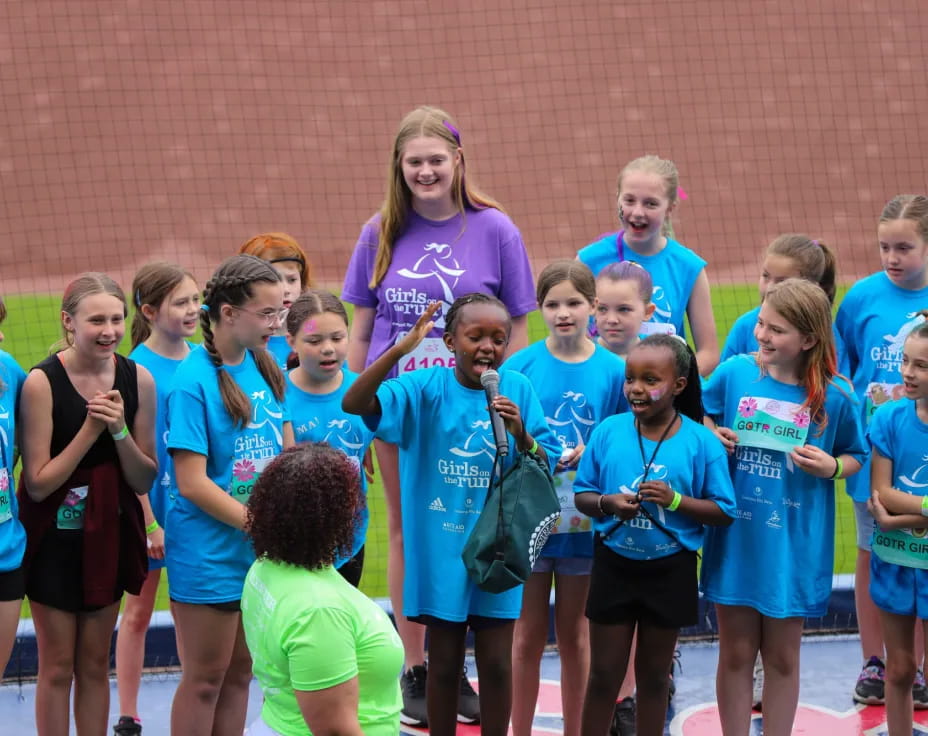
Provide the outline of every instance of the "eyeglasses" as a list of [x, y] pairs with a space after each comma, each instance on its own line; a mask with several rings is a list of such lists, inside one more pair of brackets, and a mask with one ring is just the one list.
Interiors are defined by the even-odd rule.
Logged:
[[264, 321], [267, 326], [271, 326], [275, 323], [281, 324], [286, 320], [289, 310], [285, 309], [266, 311], [254, 311], [246, 309], [242, 307], [234, 307], [235, 309], [252, 315]]

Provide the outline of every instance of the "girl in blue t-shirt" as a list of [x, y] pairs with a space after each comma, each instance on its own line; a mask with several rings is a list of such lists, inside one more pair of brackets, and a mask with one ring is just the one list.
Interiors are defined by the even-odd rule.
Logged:
[[240, 733], [244, 728], [252, 666], [241, 625], [240, 600], [245, 577], [255, 555], [245, 534], [246, 504], [260, 471], [284, 448], [293, 444], [292, 429], [284, 402], [285, 379], [266, 347], [283, 317], [283, 290], [278, 273], [266, 262], [248, 254], [224, 260], [206, 285], [199, 317], [204, 344], [191, 350], [176, 371], [168, 400], [168, 447], [172, 469], [165, 529], [165, 552], [172, 612], [184, 667], [172, 706], [171, 731], [178, 734]]
[[707, 382], [704, 392], [708, 426], [714, 428], [731, 456], [729, 465], [738, 505], [736, 521], [726, 529], [710, 529], [705, 540], [702, 581], [705, 597], [717, 605], [720, 649], [717, 676], [717, 695], [723, 734], [743, 734], [749, 730], [752, 701], [752, 678], [757, 651], [761, 651], [765, 675], [763, 694], [764, 733], [781, 736], [790, 734], [799, 694], [799, 649], [804, 617], [824, 615], [831, 590], [834, 547], [834, 481], [857, 472], [867, 452], [850, 383], [837, 375], [830, 302], [822, 288], [808, 281], [792, 278], [768, 288], [753, 332], [760, 346], [756, 354], [735, 356], [719, 366]]
[[700, 373], [707, 376], [718, 363], [719, 349], [711, 303], [710, 286], [705, 269], [706, 261], [674, 239], [670, 216], [679, 199], [678, 172], [673, 162], [654, 155], [646, 155], [627, 163], [618, 176], [618, 214], [623, 230], [606, 236], [580, 250], [577, 257], [597, 275], [610, 263], [632, 259], [648, 270], [653, 278], [655, 311], [642, 327], [645, 334], [659, 333], [684, 335], [684, 313], [688, 317]]
[[515, 626], [513, 656], [513, 707], [512, 726], [515, 736], [530, 735], [538, 692], [541, 658], [547, 639], [552, 578], [555, 586], [555, 628], [562, 669], [562, 698], [565, 735], [576, 736], [580, 731], [580, 714], [589, 666], [589, 633], [583, 612], [589, 586], [593, 547], [591, 521], [574, 506], [573, 476], [591, 431], [603, 419], [616, 413], [623, 398], [624, 362], [593, 342], [585, 332], [596, 301], [595, 281], [588, 267], [574, 260], [559, 260], [547, 265], [537, 280], [537, 302], [550, 335], [513, 355], [504, 364], [506, 368], [520, 372], [532, 381], [548, 422], [564, 449], [556, 467], [555, 484], [562, 505], [561, 517], [538, 558], [524, 590], [522, 612]]
[[596, 278], [596, 293], [595, 324], [598, 344], [624, 360], [630, 351], [641, 339], [642, 324], [650, 319], [656, 308], [652, 301], [653, 281], [647, 270], [635, 261], [621, 261], [606, 265]]
[[926, 469], [925, 448], [928, 443], [928, 324], [922, 323], [905, 338], [901, 362], [904, 398], [884, 404], [873, 415], [868, 434], [872, 448], [871, 463], [872, 497], [868, 505], [878, 525], [872, 540], [870, 595], [879, 610], [886, 651], [885, 691], [886, 716], [890, 734], [911, 734], [913, 705], [923, 707], [923, 703], [913, 702], [913, 687], [921, 672], [918, 665], [925, 653], [916, 647], [915, 631], [928, 629], [928, 555], [924, 550], [925, 530], [928, 526], [928, 488], [921, 477]]
[[[860, 401], [860, 412], [865, 428], [876, 408], [883, 403], [903, 397], [903, 387], [899, 380], [900, 364], [904, 337], [924, 319], [918, 312], [928, 303], [928, 197], [921, 195], [897, 195], [885, 205], [880, 217], [877, 231], [881, 265], [881, 270], [857, 282], [844, 297], [835, 319], [836, 327], [844, 342], [851, 378]], [[884, 647], [879, 624], [879, 612], [869, 595], [870, 548], [873, 520], [865, 507], [871, 491], [869, 461], [861, 472], [847, 482], [847, 491], [854, 501], [858, 551], [855, 572], [855, 600], [864, 665], [855, 687], [854, 698], [858, 702], [875, 704], [883, 702], [884, 678]]]
[[[481, 590], [470, 580], [460, 554], [486, 502], [496, 449], [481, 378], [485, 371], [499, 367], [508, 346], [512, 324], [508, 311], [499, 299], [477, 292], [456, 299], [445, 316], [444, 346], [453, 354], [453, 368], [434, 366], [385, 380], [390, 371], [430, 333], [439, 303], [432, 302], [406, 337], [393, 345], [360, 374], [343, 399], [344, 410], [362, 416], [381, 439], [399, 445], [405, 576], [403, 592], [404, 616], [427, 627], [430, 654], [426, 706], [430, 733], [454, 734], [467, 628], [474, 630], [478, 674], [482, 681], [479, 713], [482, 734], [506, 735], [511, 711], [511, 665], [513, 626], [521, 610], [522, 586], [495, 595]], [[504, 368], [500, 375], [500, 394], [491, 404], [505, 423], [512, 451], [502, 462], [504, 473], [514, 461], [516, 450], [535, 454], [553, 468], [562, 451], [528, 378]]]
[[[255, 236], [246, 241], [239, 249], [239, 254], [254, 255], [269, 263], [280, 276], [284, 291], [283, 300], [284, 310], [289, 310], [299, 295], [312, 285], [312, 269], [304, 250], [292, 236], [283, 232], [267, 232]], [[286, 324], [282, 323], [276, 334], [272, 335], [268, 343], [268, 349], [282, 371], [286, 371], [292, 353]]]
[[[26, 533], [18, 517], [18, 505], [15, 492], [13, 470], [18, 458], [16, 424], [20, 396], [25, 373], [12, 356], [0, 349], [0, 677], [5, 670], [15, 639], [25, 587], [25, 580], [22, 562], [26, 546]], [[6, 318], [6, 308], [4, 302], [0, 298], [0, 324]], [[0, 331], [0, 343], [4, 336]]]
[[590, 621], [591, 663], [582, 720], [582, 733], [605, 733], [610, 725], [615, 699], [629, 663], [633, 637], [637, 630], [637, 732], [640, 736], [663, 735], [668, 696], [670, 669], [679, 629], [698, 623], [698, 599], [696, 561], [705, 526], [730, 524], [735, 505], [723, 447], [703, 425], [700, 380], [692, 350], [679, 338], [667, 335], [650, 335], [628, 354], [624, 392], [631, 411], [607, 418], [593, 431], [582, 457], [574, 485], [577, 509], [593, 518], [596, 537], [591, 582], [586, 614]]
[[127, 593], [117, 636], [115, 653], [120, 719], [118, 726], [126, 733], [140, 723], [137, 699], [144, 659], [146, 637], [164, 564], [164, 514], [170, 480], [166, 442], [167, 428], [167, 396], [175, 370], [190, 351], [187, 340], [193, 336], [199, 322], [199, 288], [192, 275], [179, 265], [155, 261], [140, 268], [133, 281], [131, 295], [135, 309], [131, 329], [132, 351], [128, 357], [149, 370], [153, 377], [157, 396], [156, 431], [157, 476], [148, 494], [139, 497], [145, 520], [148, 549], [148, 574], [139, 596]]
[[359, 470], [363, 504], [358, 511], [356, 528], [350, 556], [337, 558], [334, 565], [342, 575], [357, 588], [363, 571], [364, 547], [369, 518], [366, 502], [367, 479], [362, 466], [374, 435], [359, 417], [344, 412], [341, 407], [342, 397], [358, 376], [344, 366], [348, 350], [348, 317], [345, 307], [337, 297], [327, 291], [307, 291], [291, 305], [287, 318], [288, 342], [300, 362], [287, 375], [287, 399], [296, 442], [326, 442], [347, 455]]

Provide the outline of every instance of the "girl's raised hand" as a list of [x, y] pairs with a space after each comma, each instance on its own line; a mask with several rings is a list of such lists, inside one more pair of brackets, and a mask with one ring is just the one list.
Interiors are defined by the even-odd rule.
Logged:
[[492, 406], [498, 413], [503, 420], [507, 431], [516, 438], [522, 437], [524, 428], [519, 407], [507, 397], [500, 395], [494, 399]]
[[126, 425], [123, 400], [119, 391], [114, 389], [106, 392], [97, 392], [87, 405], [88, 415], [104, 423], [110, 433], [115, 434], [121, 431]]
[[809, 474], [821, 478], [831, 478], [834, 474], [837, 467], [835, 457], [815, 446], [807, 444], [802, 446], [798, 446], [790, 453], [790, 457], [796, 465]]
[[434, 327], [433, 317], [441, 306], [441, 302], [431, 302], [420, 316], [413, 327], [396, 345], [403, 355], [410, 353], [418, 346]]
[[649, 501], [657, 504], [663, 507], [669, 506], [674, 497], [674, 492], [665, 481], [650, 480], [640, 483], [638, 491], [639, 498], [643, 501]]
[[728, 454], [733, 454], [736, 446], [739, 440], [737, 433], [731, 429], [726, 427], [717, 426], [713, 431], [725, 448]]

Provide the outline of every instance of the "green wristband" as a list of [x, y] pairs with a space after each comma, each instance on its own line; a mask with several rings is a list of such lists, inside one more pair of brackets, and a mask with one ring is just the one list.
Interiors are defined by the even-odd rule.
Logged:
[[125, 424], [120, 431], [115, 433], [110, 433], [114, 441], [119, 441], [124, 439], [129, 436], [129, 430]]
[[843, 472], [843, 463], [840, 457], [835, 457], [836, 467], [834, 474], [831, 477], [832, 480], [837, 480], [842, 476]]
[[928, 495], [922, 497], [921, 508], [921, 514], [924, 516], [928, 516]]
[[533, 455], [537, 454], [537, 451], [539, 447], [538, 440], [533, 438], [533, 443], [532, 447], [528, 450], [529, 454], [533, 454]]
[[674, 495], [672, 501], [667, 507], [667, 511], [676, 511], [680, 505], [682, 499], [682, 495], [678, 492], [674, 491]]
[[152, 533], [156, 531], [159, 527], [159, 523], [155, 519], [152, 523], [145, 527], [145, 531], [147, 535]]

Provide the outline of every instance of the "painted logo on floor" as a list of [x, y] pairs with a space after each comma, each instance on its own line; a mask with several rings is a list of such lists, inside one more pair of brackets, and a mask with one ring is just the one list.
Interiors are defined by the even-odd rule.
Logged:
[[[842, 712], [819, 706], [800, 703], [792, 732], [793, 736], [820, 736], [824, 734], [831, 736], [888, 736], [884, 707], [858, 705]], [[669, 736], [719, 736], [721, 729], [716, 703], [707, 703], [688, 708], [676, 714], [669, 726]], [[913, 734], [928, 734], [928, 711], [915, 711]], [[762, 714], [753, 713], [750, 734], [759, 736], [762, 732], [761, 725]]]

